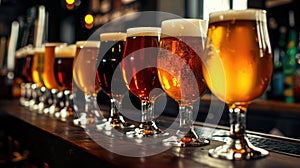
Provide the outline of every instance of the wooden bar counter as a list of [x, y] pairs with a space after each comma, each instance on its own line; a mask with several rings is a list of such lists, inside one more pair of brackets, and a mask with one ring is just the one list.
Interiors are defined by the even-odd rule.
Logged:
[[[184, 168], [207, 167], [215, 167], [219, 168], [224, 167], [240, 168], [245, 167], [257, 167], [261, 168], [266, 167], [300, 167], [300, 157], [293, 156], [274, 152], [270, 152], [269, 156], [262, 159], [246, 161], [230, 161], [215, 159], [208, 156], [208, 149], [213, 148], [223, 143], [221, 142], [212, 140], [210, 145], [202, 147], [174, 148], [153, 156], [143, 157], [129, 157], [116, 154], [109, 151], [100, 146], [91, 139], [81, 127], [75, 126], [70, 122], [62, 122], [48, 116], [43, 115], [31, 112], [25, 108], [20, 106], [17, 100], [0, 100], [1, 127], [12, 136], [19, 140], [23, 148], [29, 150], [31, 158], [47, 163], [48, 167], [62, 168], [71, 167], [90, 167], [128, 167], [132, 168], [136, 167], [165, 168]], [[196, 126], [201, 125], [201, 123], [196, 123]], [[258, 136], [264, 136], [264, 134], [258, 134]], [[292, 143], [300, 143], [296, 141]], [[135, 149], [127, 149], [130, 150], [137, 150]]]

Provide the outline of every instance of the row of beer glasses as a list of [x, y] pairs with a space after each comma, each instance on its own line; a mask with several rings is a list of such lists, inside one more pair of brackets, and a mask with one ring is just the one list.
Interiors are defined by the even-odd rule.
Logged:
[[[261, 95], [268, 85], [272, 71], [272, 58], [266, 23], [266, 12], [262, 10], [244, 10], [240, 11], [228, 11], [211, 13], [209, 21], [208, 30], [206, 21], [197, 19], [174, 19], [163, 21], [161, 27], [137, 27], [127, 29], [127, 34], [117, 33], [100, 35], [100, 41], [94, 41], [76, 42], [77, 50], [75, 56], [73, 72], [73, 79], [78, 88], [84, 92], [86, 105], [84, 111], [79, 114], [79, 122], [84, 127], [89, 123], [100, 129], [121, 128], [127, 135], [138, 137], [158, 135], [164, 136], [164, 131], [156, 125], [153, 109], [154, 99], [162, 93], [154, 91], [162, 89], [172, 98], [178, 102], [180, 119], [178, 131], [171, 137], [164, 139], [162, 143], [178, 146], [196, 146], [207, 145], [209, 141], [197, 135], [193, 127], [192, 110], [193, 105], [205, 91], [207, 86], [213, 94], [229, 105], [230, 119], [230, 135], [225, 145], [209, 151], [210, 156], [230, 160], [249, 159], [258, 158], [268, 155], [267, 151], [253, 146], [246, 137], [245, 130], [245, 118], [247, 107], [253, 100]], [[122, 97], [127, 89], [141, 100], [141, 121], [134, 127], [127, 124], [122, 115], [121, 107]], [[111, 111], [108, 119], [104, 121], [97, 103], [97, 93], [102, 89], [111, 99]], [[53, 86], [48, 87], [34, 78], [35, 74], [33, 72], [33, 88], [45, 86], [49, 89], [58, 89]], [[120, 70], [122, 78], [115, 78], [111, 75]], [[107, 51], [120, 51], [117, 55]], [[118, 83], [118, 87], [113, 87], [113, 83]], [[110, 40], [111, 44], [105, 45]], [[69, 87], [67, 93], [71, 92]], [[55, 68], [60, 65], [55, 64]]]

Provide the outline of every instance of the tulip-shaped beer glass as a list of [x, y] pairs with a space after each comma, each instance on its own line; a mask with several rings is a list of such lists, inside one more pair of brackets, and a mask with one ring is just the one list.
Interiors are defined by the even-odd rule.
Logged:
[[179, 106], [179, 128], [174, 136], [164, 140], [164, 143], [176, 146], [199, 146], [209, 144], [208, 140], [199, 137], [193, 127], [193, 106], [195, 102], [199, 100], [200, 96], [206, 91], [206, 85], [202, 74], [201, 63], [201, 58], [203, 54], [204, 44], [206, 36], [207, 24], [206, 20], [194, 19], [170, 19], [162, 22], [162, 33], [160, 41], [160, 50], [157, 61], [159, 79], [163, 89], [169, 96], [178, 102]]
[[272, 62], [271, 47], [268, 34], [266, 11], [253, 9], [246, 10], [233, 10], [211, 13], [209, 16], [209, 23], [207, 39], [205, 51], [203, 71], [205, 80], [211, 92], [228, 105], [230, 118], [230, 134], [225, 145], [209, 150], [209, 155], [216, 158], [220, 158], [230, 160], [246, 160], [260, 158], [268, 155], [268, 151], [253, 146], [249, 141], [246, 135], [246, 116], [247, 106], [255, 99], [261, 96], [267, 87], [270, 81], [273, 66]]
[[122, 72], [127, 88], [136, 96], [141, 100], [141, 111], [142, 115], [139, 127], [135, 129], [135, 131], [128, 132], [127, 135], [131, 135], [139, 137], [144, 136], [154, 135], [160, 133], [161, 131], [157, 126], [154, 120], [153, 106], [155, 97], [158, 96], [153, 92], [155, 88], [156, 89], [161, 88], [158, 78], [157, 73], [156, 63], [158, 51], [160, 33], [161, 29], [156, 27], [136, 27], [127, 29], [127, 36], [124, 51], [123, 59], [121, 63]]

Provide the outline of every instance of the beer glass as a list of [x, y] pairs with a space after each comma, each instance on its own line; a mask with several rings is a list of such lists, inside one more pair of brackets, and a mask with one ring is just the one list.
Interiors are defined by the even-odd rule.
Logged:
[[[120, 70], [117, 67], [122, 59], [124, 48], [126, 37], [126, 33], [116, 32], [112, 32], [108, 33], [104, 33], [100, 34], [100, 43], [99, 58], [101, 58], [96, 75], [97, 79], [102, 90], [102, 91], [110, 97], [111, 105], [110, 116], [108, 117], [108, 121], [102, 124], [98, 125], [98, 128], [103, 129], [103, 128], [108, 130], [112, 128], [123, 129], [126, 127], [126, 123], [123, 117], [120, 113], [123, 95], [127, 89], [124, 82], [123, 78], [113, 78], [114, 72]], [[114, 82], [118, 84], [118, 88], [111, 88], [111, 83]], [[114, 89], [113, 92], [110, 90]]]
[[74, 58], [76, 53], [76, 45], [71, 45], [59, 47], [56, 47], [55, 51], [54, 72], [55, 78], [58, 84], [61, 89], [64, 96], [65, 102], [64, 107], [58, 112], [56, 117], [60, 118], [62, 121], [66, 121], [67, 118], [72, 116], [74, 115], [74, 111], [72, 99], [72, 74]]
[[101, 89], [100, 85], [96, 80], [96, 70], [97, 72], [96, 63], [98, 60], [98, 54], [100, 45], [100, 41], [77, 41], [76, 44], [76, 55], [73, 70], [73, 80], [78, 88], [84, 93], [85, 97], [85, 111], [79, 114], [79, 121], [82, 127], [86, 127], [88, 123], [89, 124], [93, 124], [97, 125], [101, 117], [100, 111], [97, 102], [97, 94]]
[[56, 81], [54, 70], [55, 60], [55, 49], [59, 47], [62, 47], [67, 45], [66, 43], [56, 42], [52, 42], [50, 43], [46, 43], [45, 46], [45, 55], [43, 59], [42, 57], [39, 64], [41, 67], [41, 75], [40, 75], [42, 83], [43, 83], [43, 87], [45, 87], [44, 94], [41, 95], [41, 100], [43, 100], [43, 106], [41, 106], [40, 112], [47, 114], [53, 115], [55, 112], [59, 112], [61, 109], [60, 103], [57, 99], [57, 92], [61, 90], [60, 86]]
[[179, 146], [183, 147], [188, 146], [200, 146], [209, 144], [209, 141], [198, 136], [195, 131], [193, 125], [193, 105], [206, 90], [206, 85], [202, 74], [201, 63], [201, 58], [204, 53], [204, 44], [206, 39], [207, 23], [205, 20], [197, 19], [172, 19], [163, 21], [161, 25], [162, 31], [160, 42], [160, 51], [157, 59], [158, 71], [158, 76], [161, 84], [164, 91], [179, 104], [179, 128], [175, 135], [162, 141], [166, 144], [170, 144], [174, 146]]
[[138, 127], [134, 131], [130, 131], [126, 133], [127, 135], [140, 137], [141, 136], [147, 136], [152, 135], [159, 134], [161, 131], [156, 124], [154, 120], [153, 106], [156, 95], [153, 91], [157, 88], [161, 88], [158, 78], [157, 74], [156, 61], [158, 52], [159, 40], [161, 29], [156, 27], [136, 27], [127, 29], [127, 35], [121, 67], [124, 80], [127, 87], [131, 92], [141, 100], [141, 112], [142, 116]]
[[209, 16], [209, 23], [207, 39], [205, 51], [203, 71], [205, 79], [209, 88], [214, 95], [227, 104], [229, 108], [230, 124], [230, 134], [225, 144], [222, 146], [209, 150], [209, 155], [212, 157], [230, 160], [245, 160], [261, 158], [268, 155], [268, 151], [256, 147], [251, 144], [246, 135], [246, 116], [247, 106], [255, 99], [261, 96], [269, 84], [272, 72], [273, 64], [272, 60], [271, 47], [268, 34], [266, 11], [255, 9], [250, 9], [246, 10], [233, 10], [211, 13]]
[[35, 48], [34, 47], [33, 63], [32, 68], [32, 72], [33, 82], [34, 82], [31, 86], [33, 91], [32, 94], [33, 99], [31, 101], [30, 106], [30, 110], [33, 111], [38, 111], [39, 107], [40, 109], [40, 103], [41, 89], [43, 86], [43, 82], [42, 84], [41, 77], [42, 67], [40, 63], [41, 62], [42, 62], [45, 56], [45, 46], [41, 46], [43, 47]]
[[30, 103], [30, 102], [32, 99], [32, 89], [31, 89], [33, 82], [32, 70], [33, 60], [34, 51], [32, 47], [33, 46], [27, 46], [23, 48], [24, 50], [24, 54], [26, 59], [23, 68], [23, 73], [27, 81], [26, 83], [22, 84], [22, 88], [21, 89], [24, 100], [23, 98], [22, 102], [24, 103], [22, 103], [25, 107], [29, 107]]

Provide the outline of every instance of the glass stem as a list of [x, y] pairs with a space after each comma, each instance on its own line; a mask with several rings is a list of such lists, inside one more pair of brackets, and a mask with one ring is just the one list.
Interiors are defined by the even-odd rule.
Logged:
[[246, 114], [247, 108], [246, 106], [236, 105], [233, 105], [229, 106], [230, 127], [230, 137], [233, 139], [239, 139], [245, 137], [246, 133]]
[[86, 95], [85, 96], [85, 102], [86, 100], [85, 110], [87, 114], [86, 116], [87, 118], [87, 122], [90, 123], [96, 123], [98, 122], [100, 117], [100, 113], [97, 101], [97, 96], [89, 95], [90, 94]]
[[141, 122], [143, 123], [147, 122], [152, 121], [153, 117], [154, 118], [153, 114], [154, 116], [153, 111], [153, 103], [150, 101], [142, 101], [141, 103], [141, 107], [142, 115]]
[[193, 115], [192, 111], [192, 107], [188, 106], [184, 106], [180, 105], [179, 107], [180, 123], [179, 123], [180, 125], [179, 126], [180, 128], [188, 126], [190, 127], [192, 125], [193, 121], [192, 119]]

